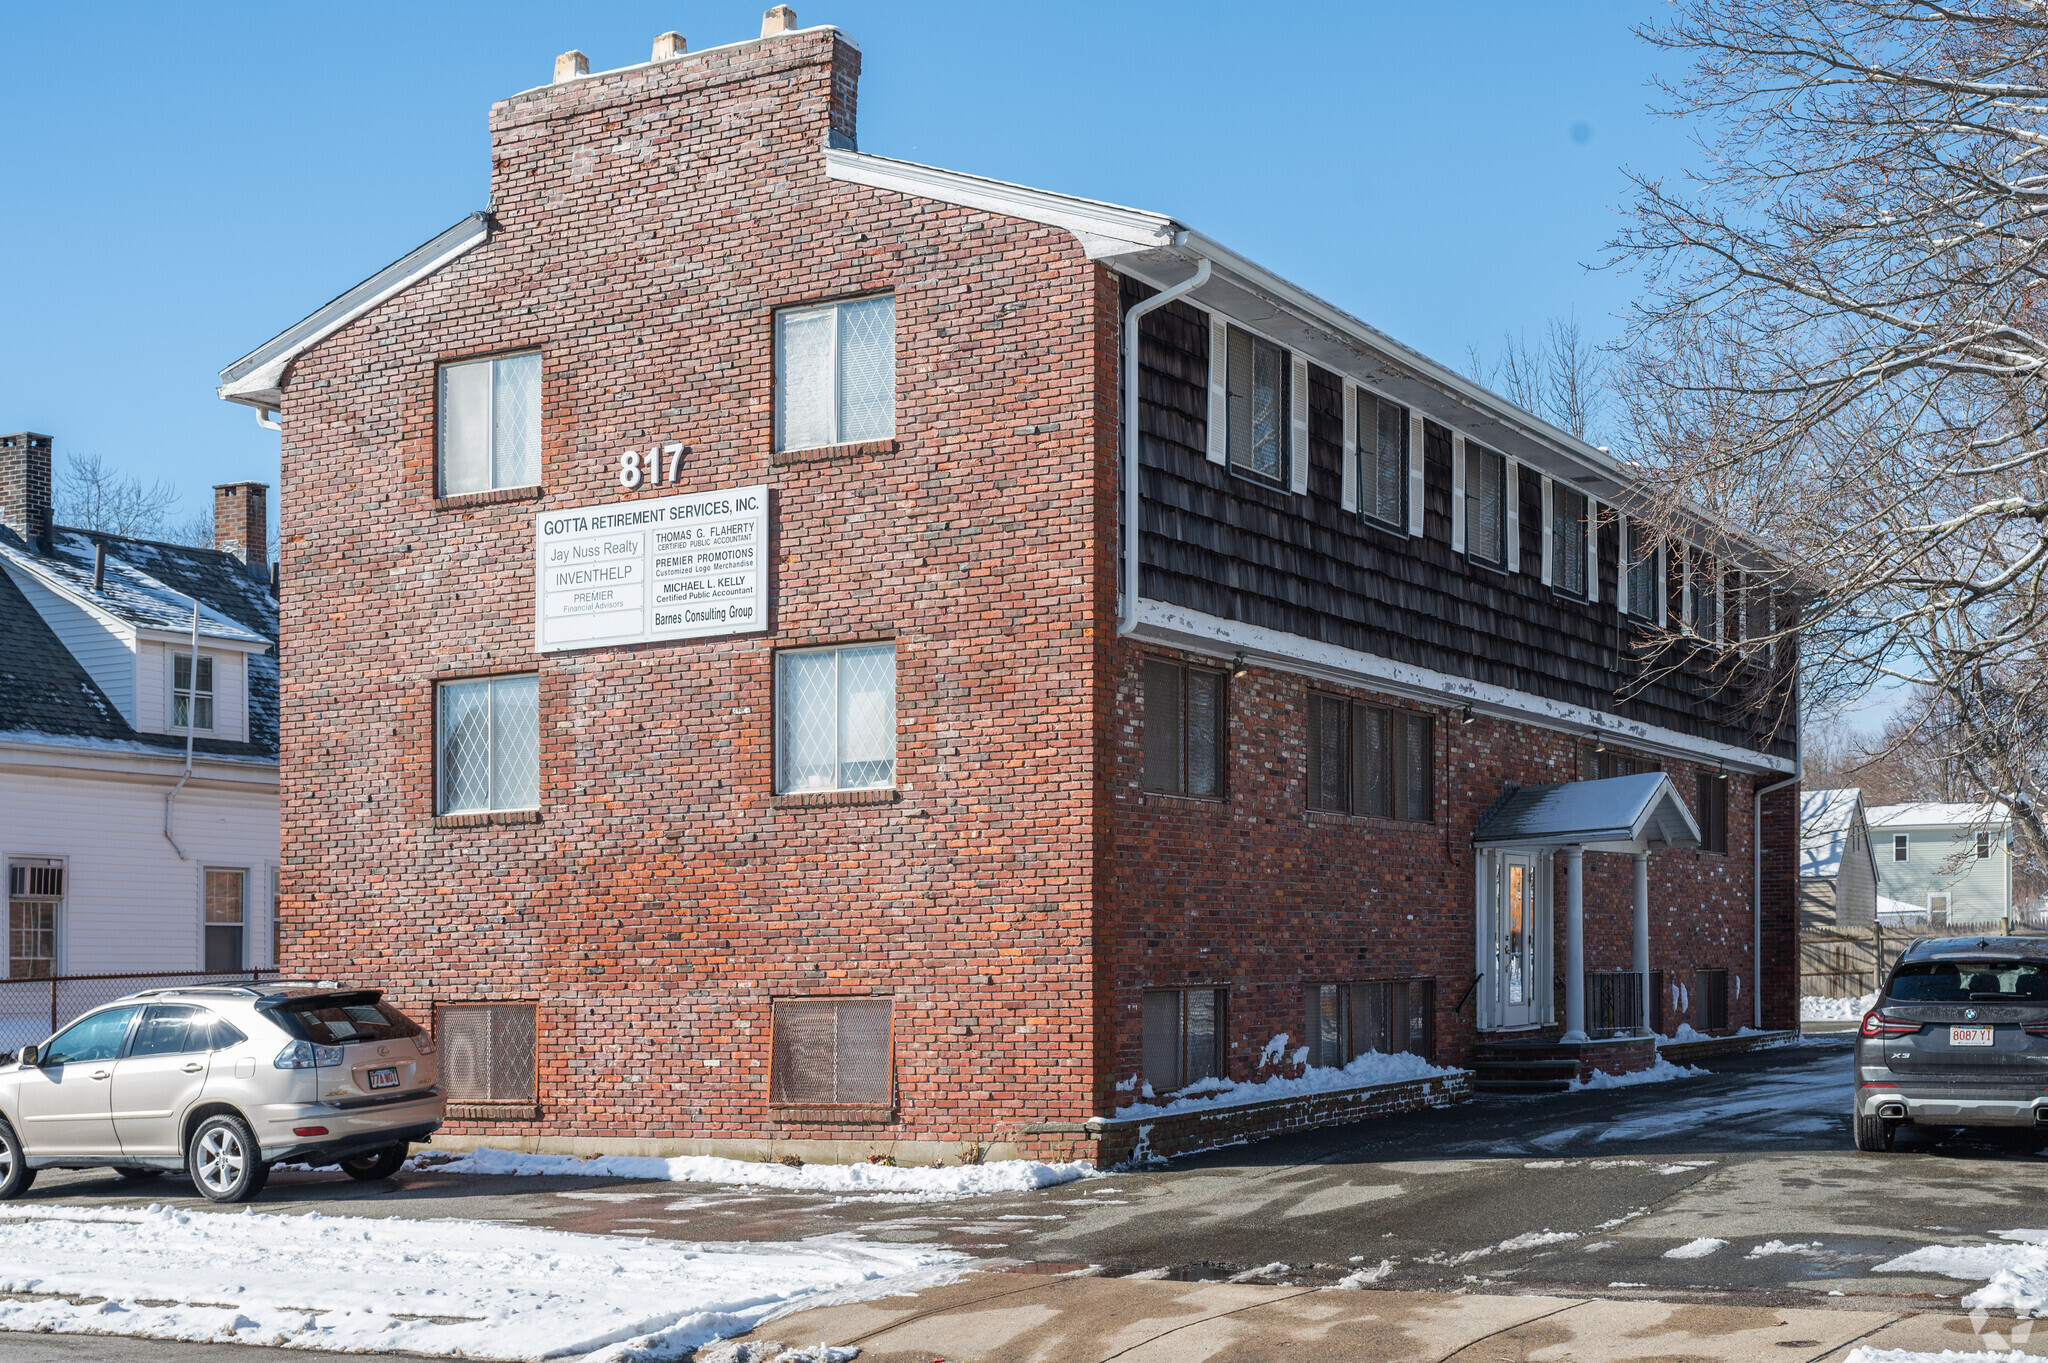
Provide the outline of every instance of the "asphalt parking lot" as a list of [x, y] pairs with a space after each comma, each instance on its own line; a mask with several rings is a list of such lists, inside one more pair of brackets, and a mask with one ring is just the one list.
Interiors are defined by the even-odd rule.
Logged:
[[[256, 1206], [260, 1211], [521, 1221], [569, 1231], [710, 1240], [786, 1239], [848, 1231], [886, 1241], [933, 1243], [1055, 1271], [1096, 1265], [1113, 1274], [1316, 1283], [1375, 1268], [1380, 1287], [1739, 1299], [1785, 1303], [1879, 1297], [1925, 1304], [1962, 1295], [1970, 1284], [1872, 1269], [1920, 1245], [1965, 1243], [2048, 1220], [2048, 1164], [2034, 1139], [1906, 1133], [1891, 1156], [1856, 1153], [1847, 1128], [1848, 1042], [1834, 1038], [1716, 1061], [1707, 1077], [1571, 1095], [1500, 1099], [1285, 1138], [1028, 1194], [920, 1202], [571, 1177], [486, 1177], [411, 1171], [385, 1184], [359, 1185], [332, 1171], [278, 1171]], [[172, 1177], [139, 1190], [108, 1175], [48, 1171], [28, 1195], [32, 1201], [135, 1206], [197, 1198]], [[1683, 1258], [1668, 1252], [1706, 1239], [1728, 1242]]]

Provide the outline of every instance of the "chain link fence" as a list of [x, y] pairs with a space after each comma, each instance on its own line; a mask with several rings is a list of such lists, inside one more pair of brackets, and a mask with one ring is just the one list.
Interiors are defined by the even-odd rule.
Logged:
[[279, 978], [275, 967], [231, 972], [206, 972], [202, 971], [69, 975], [0, 980], [0, 1051], [10, 1055], [25, 1045], [42, 1043], [66, 1023], [94, 1007], [140, 990], [196, 984], [250, 982]]

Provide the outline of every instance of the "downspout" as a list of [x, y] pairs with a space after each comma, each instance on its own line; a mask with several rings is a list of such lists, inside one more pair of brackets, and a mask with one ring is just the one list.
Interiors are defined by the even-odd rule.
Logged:
[[[1761, 981], [1762, 959], [1762, 830], [1761, 815], [1763, 798], [1769, 794], [1796, 784], [1802, 779], [1803, 717], [1794, 734], [1794, 774], [1784, 780], [1756, 789], [1753, 798], [1752, 843], [1753, 855], [1752, 1026], [1761, 1032], [1763, 1025]], [[1797, 813], [1795, 809], [1795, 844], [1797, 837]]]
[[[184, 770], [178, 781], [167, 795], [165, 804], [163, 833], [181, 860], [188, 860], [171, 832], [173, 810], [176, 797], [191, 775], [193, 758], [193, 739], [196, 723], [197, 680], [199, 675], [197, 649], [199, 614], [199, 604], [194, 597], [191, 632], [191, 655], [188, 696], [187, 735]], [[173, 704], [175, 700], [175, 686], [173, 677]]]
[[1134, 305], [1125, 315], [1123, 345], [1124, 438], [1123, 443], [1123, 539], [1120, 576], [1122, 588], [1117, 635], [1126, 636], [1135, 626], [1139, 565], [1139, 494], [1138, 477], [1139, 395], [1139, 323], [1144, 315], [1196, 289], [1209, 280], [1213, 266], [1207, 258], [1199, 260], [1193, 276]]

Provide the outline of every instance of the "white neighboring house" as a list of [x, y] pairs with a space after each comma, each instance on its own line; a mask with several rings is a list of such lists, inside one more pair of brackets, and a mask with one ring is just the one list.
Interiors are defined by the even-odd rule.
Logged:
[[[117, 972], [238, 971], [274, 965], [274, 898], [279, 855], [278, 679], [276, 605], [265, 559], [265, 484], [239, 483], [216, 488], [217, 545], [209, 550], [65, 529], [50, 523], [50, 439], [30, 433], [0, 437], [0, 846], [8, 881], [8, 927], [0, 1015], [41, 992], [44, 1013], [61, 1009], [54, 986], [21, 986], [22, 979]], [[41, 1039], [19, 1018], [0, 1046]], [[193, 650], [193, 597], [198, 601], [196, 668]]]
[[2011, 827], [2009, 813], [2001, 803], [1916, 803], [1867, 807], [1866, 814], [1877, 867], [1880, 913], [1886, 922], [1908, 923], [1914, 913], [1925, 916], [1926, 930], [2001, 931], [2011, 913]]

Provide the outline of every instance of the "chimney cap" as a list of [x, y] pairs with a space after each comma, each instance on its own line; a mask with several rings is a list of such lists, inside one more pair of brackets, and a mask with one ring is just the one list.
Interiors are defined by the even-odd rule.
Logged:
[[776, 5], [764, 11], [762, 22], [761, 37], [765, 38], [793, 30], [797, 27], [797, 18], [794, 10], [789, 5]]
[[670, 31], [659, 35], [654, 39], [651, 61], [664, 61], [685, 55], [687, 49], [685, 36], [678, 32]]
[[589, 64], [587, 56], [579, 50], [572, 49], [557, 56], [554, 67], [553, 83], [562, 83], [587, 75], [589, 71]]

